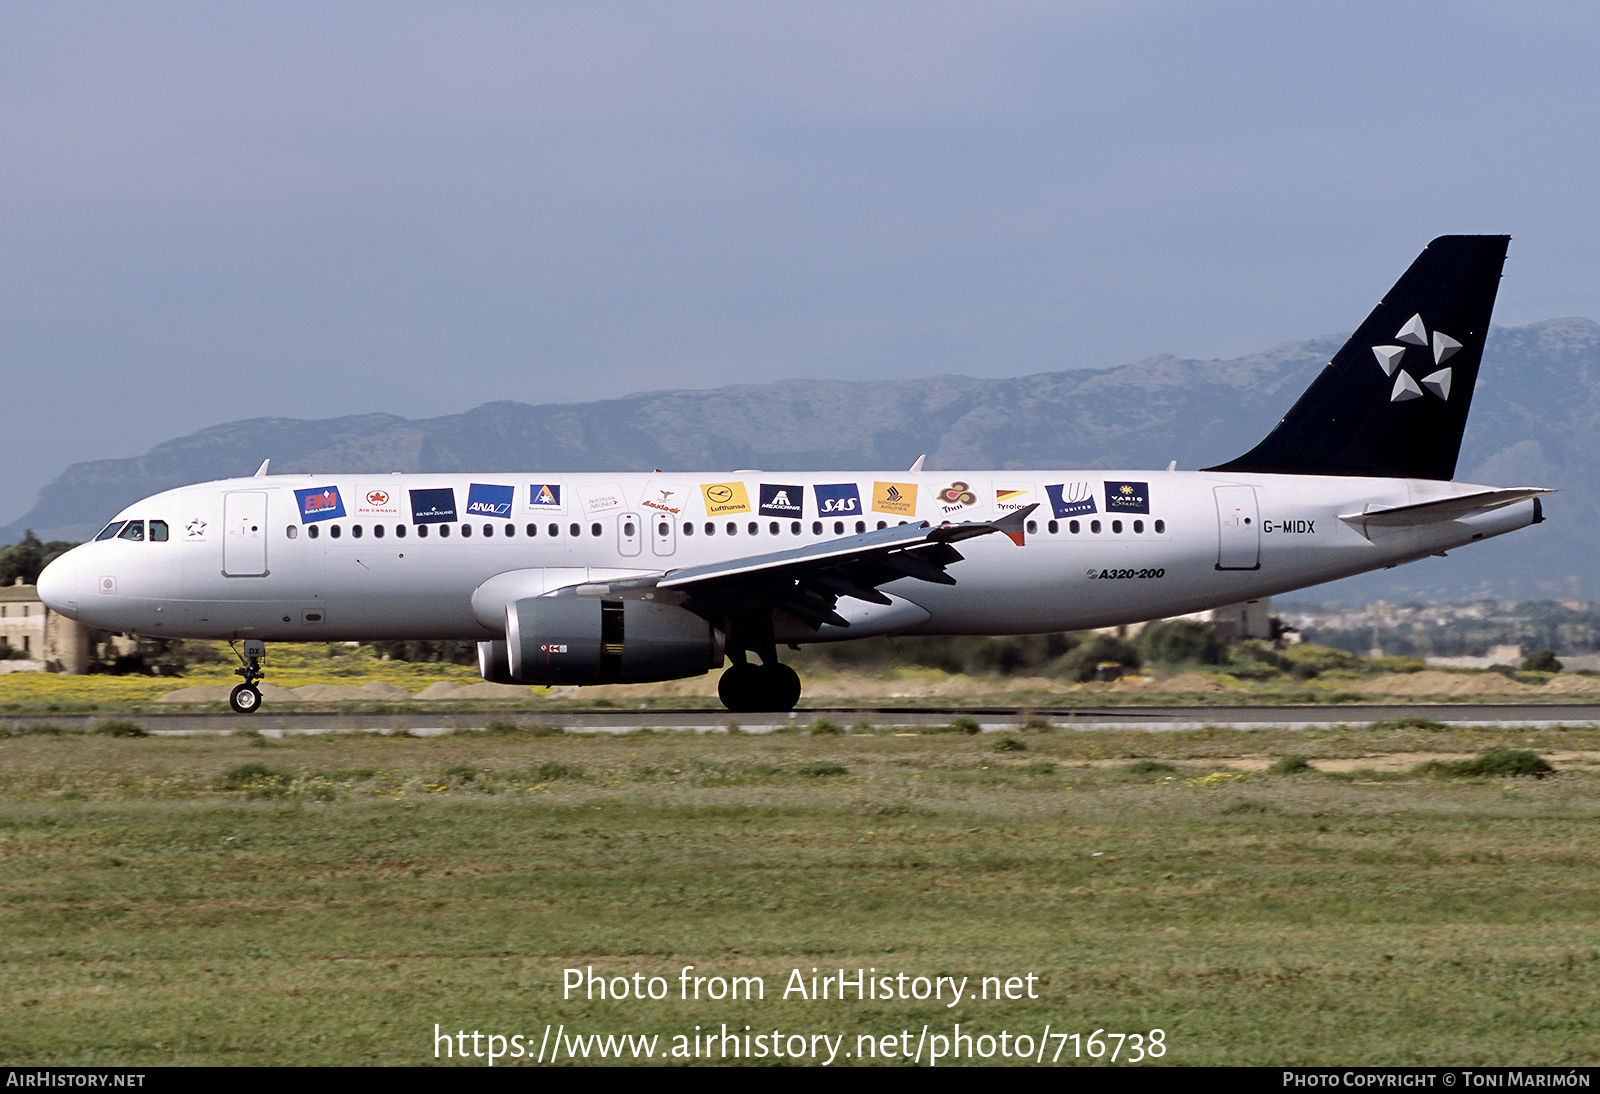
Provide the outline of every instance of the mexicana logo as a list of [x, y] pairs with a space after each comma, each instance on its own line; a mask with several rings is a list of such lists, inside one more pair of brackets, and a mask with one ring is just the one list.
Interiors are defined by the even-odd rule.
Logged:
[[409, 491], [414, 522], [419, 524], [452, 522], [457, 520], [453, 488], [439, 488], [437, 489], [414, 489]]
[[819, 516], [856, 516], [862, 512], [858, 488], [855, 483], [818, 485], [814, 486]]
[[467, 515], [489, 516], [509, 519], [512, 507], [514, 487], [473, 483], [469, 485], [469, 495], [466, 508]]
[[1105, 481], [1106, 512], [1126, 512], [1148, 514], [1150, 510], [1148, 484], [1144, 482]]
[[762, 483], [760, 487], [759, 504], [758, 511], [760, 515], [798, 519], [803, 519], [803, 488], [799, 486]]
[[1046, 485], [1046, 491], [1050, 501], [1054, 517], [1059, 518], [1092, 514], [1098, 511], [1090, 483], [1086, 482]]
[[299, 489], [294, 492], [303, 522], [308, 523], [345, 517], [346, 513], [343, 502], [337, 487], [328, 486], [319, 488]]

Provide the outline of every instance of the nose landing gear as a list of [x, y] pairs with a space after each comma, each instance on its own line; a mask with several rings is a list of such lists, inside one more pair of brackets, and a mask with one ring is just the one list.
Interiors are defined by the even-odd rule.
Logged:
[[258, 685], [263, 676], [261, 664], [266, 658], [264, 641], [247, 639], [244, 644], [244, 653], [241, 657], [242, 666], [234, 670], [236, 675], [243, 677], [244, 682], [234, 688], [230, 694], [229, 703], [235, 713], [248, 714], [256, 712], [260, 707], [262, 696]]

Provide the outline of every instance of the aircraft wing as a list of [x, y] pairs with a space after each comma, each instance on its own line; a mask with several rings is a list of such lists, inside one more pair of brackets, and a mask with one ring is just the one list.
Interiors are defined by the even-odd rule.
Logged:
[[1339, 519], [1347, 524], [1383, 527], [1398, 527], [1448, 521], [1499, 508], [1526, 499], [1553, 492], [1543, 488], [1509, 488], [1483, 491], [1456, 497], [1365, 512], [1339, 515]]
[[893, 601], [877, 587], [906, 577], [950, 586], [957, 582], [945, 569], [964, 558], [952, 544], [999, 531], [1021, 544], [1025, 520], [1035, 506], [1028, 506], [997, 521], [936, 525], [925, 522], [890, 527], [792, 549], [669, 571], [660, 576], [573, 587], [576, 595], [629, 596], [668, 600], [709, 618], [744, 615], [771, 609], [783, 610], [815, 628], [825, 623], [847, 628], [850, 624], [834, 610], [840, 596], [887, 606]]

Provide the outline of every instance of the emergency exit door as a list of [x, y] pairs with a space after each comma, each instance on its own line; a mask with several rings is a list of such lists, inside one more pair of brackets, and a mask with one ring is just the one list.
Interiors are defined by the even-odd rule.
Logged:
[[223, 575], [231, 577], [264, 576], [268, 573], [266, 553], [267, 533], [267, 494], [259, 491], [237, 491], [224, 494]]
[[1219, 528], [1219, 550], [1216, 568], [1220, 570], [1253, 570], [1260, 568], [1260, 523], [1255, 489], [1250, 486], [1219, 486], [1214, 488]]

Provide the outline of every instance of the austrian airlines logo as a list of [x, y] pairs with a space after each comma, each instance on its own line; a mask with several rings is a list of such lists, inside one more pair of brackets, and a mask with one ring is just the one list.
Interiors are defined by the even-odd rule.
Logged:
[[[1421, 316], [1417, 313], [1397, 332], [1395, 339], [1406, 345], [1384, 345], [1371, 347], [1376, 359], [1387, 376], [1396, 378], [1390, 396], [1391, 402], [1402, 402], [1423, 397], [1425, 391], [1447, 401], [1451, 390], [1452, 369], [1439, 367], [1462, 347], [1459, 341], [1436, 330], [1432, 334], [1431, 340]], [[1434, 371], [1421, 378], [1420, 385], [1407, 370], [1400, 368], [1410, 346], [1426, 353], [1431, 343]], [[1429, 364], [1424, 356], [1420, 362], [1423, 368]], [[1421, 371], [1413, 364], [1413, 371]]]

